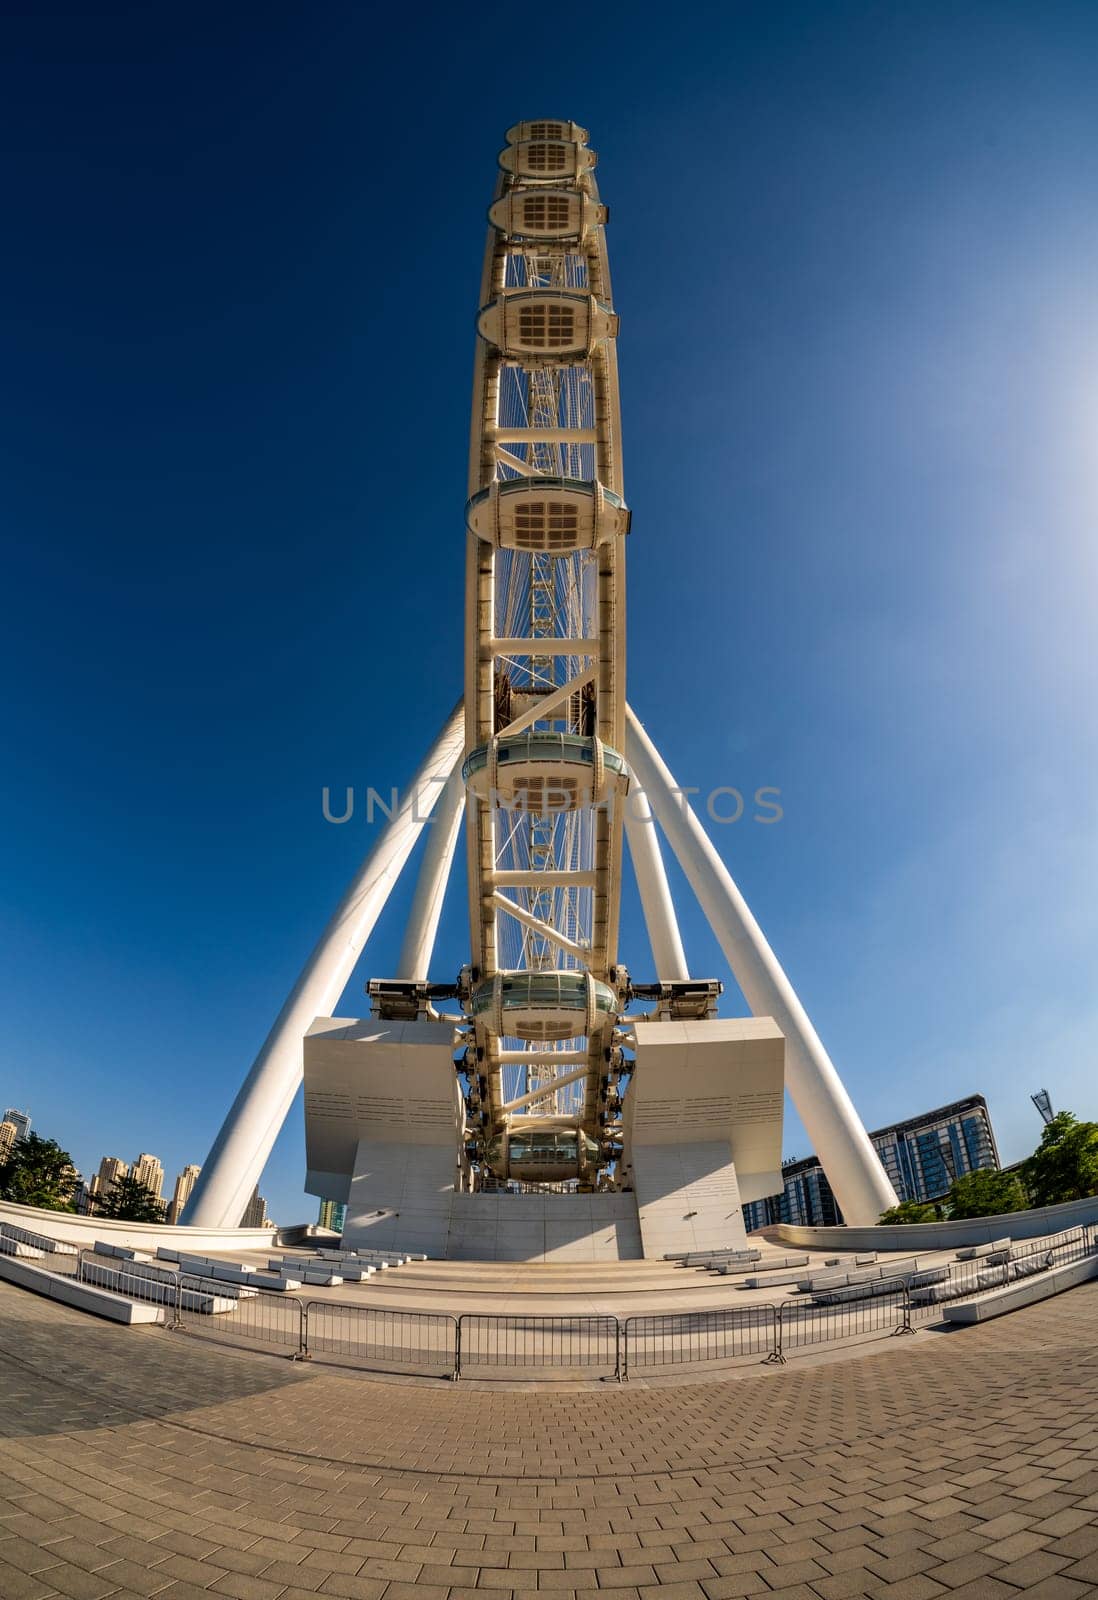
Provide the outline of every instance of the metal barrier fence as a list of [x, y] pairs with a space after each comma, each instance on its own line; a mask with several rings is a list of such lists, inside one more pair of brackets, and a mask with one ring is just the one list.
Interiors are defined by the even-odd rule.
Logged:
[[454, 1315], [429, 1312], [422, 1313], [311, 1300], [305, 1303], [302, 1353], [316, 1359], [331, 1358], [336, 1364], [360, 1366], [372, 1370], [416, 1371], [426, 1375], [459, 1376], [459, 1321]]
[[463, 1314], [459, 1319], [459, 1352], [457, 1374], [478, 1370], [520, 1372], [527, 1374], [535, 1370], [565, 1373], [581, 1371], [586, 1375], [621, 1376], [619, 1319], [609, 1315], [579, 1315], [575, 1316]]
[[706, 1362], [722, 1362], [742, 1356], [765, 1353], [768, 1360], [780, 1358], [780, 1341], [777, 1330], [778, 1306], [767, 1304], [722, 1310], [630, 1316], [623, 1321], [621, 1375], [624, 1379], [637, 1370], [653, 1370]]
[[787, 1350], [888, 1330], [892, 1335], [912, 1333], [909, 1292], [904, 1279], [884, 1279], [870, 1285], [875, 1291], [879, 1284], [888, 1286], [873, 1294], [853, 1295], [840, 1289], [831, 1303], [823, 1302], [815, 1296], [801, 1296], [780, 1303], [776, 1309], [777, 1332], [775, 1348], [770, 1359], [782, 1361]]
[[1088, 1225], [1012, 1246], [1007, 1260], [991, 1262], [986, 1256], [916, 1273], [911, 1286], [902, 1278], [839, 1288], [777, 1302], [719, 1309], [630, 1316], [621, 1321], [612, 1315], [509, 1315], [418, 1312], [298, 1297], [181, 1272], [164, 1265], [98, 1257], [93, 1249], [50, 1258], [50, 1268], [164, 1307], [166, 1322], [174, 1329], [298, 1360], [316, 1359], [338, 1365], [439, 1376], [526, 1377], [538, 1374], [626, 1379], [637, 1373], [753, 1357], [780, 1364], [792, 1350], [867, 1334], [911, 1334], [914, 1322], [938, 1317], [943, 1302], [988, 1292], [1016, 1280], [1098, 1253], [1098, 1225]]
[[1050, 1265], [1062, 1265], [1090, 1254], [1094, 1248], [1091, 1237], [1092, 1230], [1085, 1225], [1076, 1229], [1068, 1230], [1012, 1248], [1012, 1261], [1046, 1253], [1050, 1255]]
[[[259, 1351], [281, 1351], [297, 1359], [305, 1356], [305, 1303], [289, 1292], [273, 1293], [259, 1291], [252, 1295], [237, 1297], [234, 1310], [204, 1315], [179, 1305], [175, 1328], [199, 1333]], [[202, 1281], [184, 1273], [181, 1277], [181, 1287]]]

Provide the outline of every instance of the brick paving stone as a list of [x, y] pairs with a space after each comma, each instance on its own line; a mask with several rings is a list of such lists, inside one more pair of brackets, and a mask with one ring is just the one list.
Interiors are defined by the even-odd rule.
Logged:
[[1015, 1561], [1047, 1546], [1050, 1541], [1033, 1530], [1022, 1530], [997, 1541], [991, 1542], [984, 1547], [986, 1555], [1003, 1563]]
[[0, 1424], [0, 1597], [4, 1600], [321, 1600], [468, 1600], [472, 1597], [613, 1594], [616, 1600], [729, 1600], [772, 1594], [787, 1600], [1018, 1600], [1079, 1600], [1098, 1591], [1098, 1370], [1092, 1358], [1098, 1284], [956, 1335], [868, 1345], [816, 1364], [610, 1391], [381, 1382], [317, 1365], [312, 1370], [151, 1329], [118, 1330], [0, 1284], [0, 1368], [12, 1399]]
[[936, 1600], [949, 1594], [949, 1590], [929, 1576], [917, 1575], [899, 1581], [878, 1586], [871, 1584], [867, 1592], [871, 1600]]
[[951, 1591], [952, 1600], [1017, 1600], [1018, 1590], [994, 1577], [981, 1577]]
[[1036, 1524], [1034, 1530], [1037, 1534], [1065, 1535], [1093, 1525], [1093, 1516], [1089, 1513], [1072, 1507], [1058, 1512]]
[[1079, 1600], [1085, 1596], [1093, 1596], [1094, 1590], [1092, 1585], [1080, 1583], [1060, 1575], [1056, 1575], [1043, 1580], [1025, 1590], [1027, 1600], [1034, 1596], [1038, 1600]]
[[867, 1565], [881, 1582], [887, 1584], [895, 1584], [907, 1578], [925, 1574], [927, 1570], [928, 1564], [924, 1554], [916, 1549], [889, 1556], [874, 1554], [867, 1560]]
[[821, 1558], [821, 1564], [829, 1575], [837, 1576], [847, 1572], [866, 1569], [866, 1564], [876, 1553], [868, 1541], [860, 1545], [847, 1547]]
[[1052, 1554], [1069, 1556], [1074, 1562], [1098, 1551], [1098, 1519], [1092, 1518], [1089, 1525], [1063, 1537], [1053, 1540], [1047, 1547]]
[[118, 1586], [102, 1575], [91, 1573], [80, 1567], [63, 1564], [49, 1569], [49, 1584], [53, 1590], [73, 1600], [106, 1600], [110, 1596], [117, 1593]]
[[863, 1597], [867, 1595], [874, 1580], [874, 1575], [866, 1569], [859, 1567], [845, 1572], [813, 1581], [812, 1588], [824, 1600], [851, 1600], [851, 1597]]
[[1019, 1589], [1028, 1589], [1070, 1565], [1069, 1558], [1053, 1556], [1044, 1551], [1038, 1551], [1001, 1567], [996, 1572], [997, 1577]]
[[923, 1552], [934, 1537], [920, 1526], [906, 1531], [900, 1531], [872, 1541], [876, 1554], [886, 1557], [903, 1555], [917, 1549]]
[[49, 1597], [56, 1596], [57, 1591], [39, 1578], [32, 1577], [16, 1569], [5, 1567], [0, 1562], [0, 1581], [3, 1585], [2, 1592], [6, 1600], [49, 1600]]

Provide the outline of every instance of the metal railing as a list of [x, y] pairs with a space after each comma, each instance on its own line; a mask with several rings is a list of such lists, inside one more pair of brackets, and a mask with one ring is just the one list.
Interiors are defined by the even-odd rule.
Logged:
[[358, 1366], [371, 1370], [385, 1370], [457, 1377], [460, 1371], [459, 1319], [451, 1314], [406, 1311], [315, 1300], [305, 1301], [302, 1354], [315, 1359], [331, 1359], [335, 1364]]
[[764, 1354], [768, 1360], [780, 1358], [780, 1342], [777, 1326], [779, 1307], [770, 1303], [721, 1310], [629, 1316], [622, 1324], [622, 1348], [621, 1377], [626, 1378], [636, 1370], [664, 1370], [686, 1364], [725, 1362], [742, 1356]]
[[462, 1314], [458, 1319], [459, 1352], [456, 1374], [503, 1371], [528, 1375], [533, 1371], [564, 1373], [582, 1372], [586, 1376], [621, 1376], [621, 1331], [618, 1319], [610, 1315], [520, 1315]]
[[914, 1285], [911, 1290], [911, 1313], [916, 1320], [925, 1321], [937, 1317], [941, 1304], [994, 1291], [1026, 1277], [1078, 1260], [1095, 1253], [1098, 1246], [1098, 1230], [1092, 1224], [1033, 1240], [1018, 1242], [995, 1256], [1004, 1255], [1005, 1259], [991, 1259], [987, 1256], [951, 1263], [939, 1281]]
[[281, 1351], [297, 1359], [307, 1358], [306, 1322], [307, 1304], [288, 1291], [279, 1293], [258, 1291], [253, 1294], [233, 1295], [233, 1285], [226, 1285], [226, 1297], [233, 1301], [233, 1309], [206, 1313], [192, 1305], [188, 1307], [183, 1290], [204, 1285], [209, 1281], [181, 1272], [179, 1279], [181, 1294], [176, 1306], [173, 1328], [210, 1336], [259, 1351]]
[[906, 1282], [900, 1278], [877, 1280], [860, 1287], [873, 1293], [851, 1293], [849, 1287], [784, 1301], [776, 1307], [777, 1332], [775, 1346], [769, 1360], [783, 1361], [787, 1350], [886, 1331], [893, 1335], [912, 1333], [910, 1296]]
[[868, 1280], [778, 1302], [708, 1310], [637, 1315], [509, 1315], [418, 1312], [308, 1298], [205, 1278], [164, 1265], [98, 1257], [93, 1249], [50, 1258], [50, 1269], [163, 1307], [169, 1328], [260, 1351], [366, 1369], [436, 1376], [522, 1379], [539, 1376], [627, 1379], [635, 1374], [754, 1358], [781, 1364], [791, 1351], [866, 1335], [912, 1334], [913, 1324], [939, 1317], [942, 1303], [979, 1294], [1098, 1253], [1098, 1225], [1090, 1224], [1011, 1246], [1003, 1261], [981, 1257], [920, 1271], [907, 1278]]

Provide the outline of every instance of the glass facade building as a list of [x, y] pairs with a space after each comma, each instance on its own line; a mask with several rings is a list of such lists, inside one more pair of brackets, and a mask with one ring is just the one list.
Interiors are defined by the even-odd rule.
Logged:
[[[974, 1095], [869, 1134], [900, 1200], [933, 1201], [945, 1197], [956, 1178], [979, 1168], [999, 1169], [1000, 1162], [985, 1097]], [[748, 1231], [779, 1222], [813, 1226], [828, 1226], [843, 1223], [842, 1215], [819, 1161], [815, 1156], [783, 1163], [784, 1191], [742, 1207]]]
[[346, 1204], [326, 1199], [320, 1202], [318, 1218], [318, 1226], [341, 1235], [345, 1226]]
[[31, 1129], [31, 1118], [29, 1113], [15, 1108], [8, 1108], [4, 1113], [3, 1121], [12, 1123], [16, 1129], [16, 1142], [21, 1142], [29, 1136]]

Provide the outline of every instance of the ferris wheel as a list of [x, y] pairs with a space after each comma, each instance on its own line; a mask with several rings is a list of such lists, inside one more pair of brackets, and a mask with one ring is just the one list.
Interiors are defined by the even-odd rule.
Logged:
[[586, 131], [573, 122], [520, 122], [508, 132], [486, 243], [473, 389], [468, 507], [465, 705], [471, 972], [470, 1113], [475, 1155], [496, 1178], [597, 1184], [620, 1156], [620, 1105], [615, 1089], [622, 1058], [614, 1027], [627, 999], [617, 957], [625, 765], [625, 540], [630, 521], [623, 494], [616, 342], [605, 225]]
[[[477, 327], [466, 506], [465, 693], [316, 947], [233, 1104], [193, 1193], [185, 1220], [207, 1226], [235, 1226], [302, 1080], [302, 1050], [317, 1063], [305, 1096], [310, 1189], [333, 1199], [362, 1194], [430, 1192], [431, 1241], [444, 1240], [453, 1213], [437, 1204], [440, 1191], [468, 1198], [491, 1191], [637, 1196], [646, 1252], [656, 1239], [703, 1236], [668, 1219], [697, 1199], [728, 1230], [741, 1202], [779, 1188], [782, 1086], [788, 1087], [849, 1222], [872, 1222], [896, 1197], [833, 1065], [744, 899], [625, 697], [625, 551], [631, 516], [624, 497], [615, 313], [607, 252], [607, 221], [587, 132], [573, 121], [541, 119], [508, 129], [489, 211]], [[395, 882], [427, 821], [431, 821], [395, 978], [370, 980], [371, 1023], [330, 1017]], [[723, 1020], [715, 1015], [722, 984], [690, 975], [654, 824], [674, 850], [753, 1015]], [[456, 977], [431, 982], [434, 941], [465, 815], [470, 956]], [[628, 840], [654, 969], [640, 982], [618, 956], [623, 837]]]

